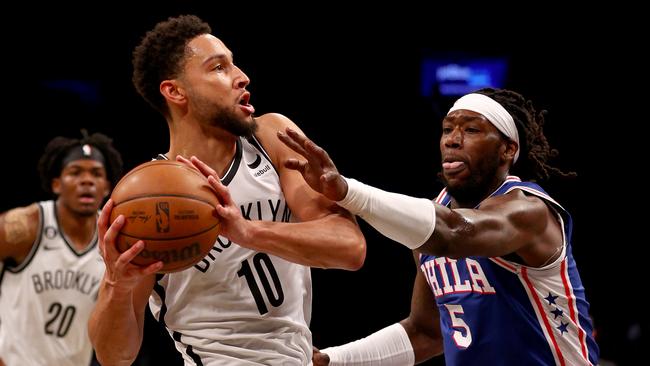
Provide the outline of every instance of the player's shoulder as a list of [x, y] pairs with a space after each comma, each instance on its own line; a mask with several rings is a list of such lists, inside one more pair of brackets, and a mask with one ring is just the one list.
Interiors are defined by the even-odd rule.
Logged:
[[534, 195], [528, 195], [523, 191], [519, 189], [512, 189], [512, 190], [486, 198], [480, 205], [480, 209], [497, 208], [504, 206], [511, 206], [515, 209], [526, 210], [529, 205], [536, 205], [543, 204], [542, 200], [538, 197]]
[[261, 116], [257, 117], [258, 127], [260, 132], [267, 131], [271, 131], [274, 133], [279, 130], [288, 127], [296, 127], [296, 124], [292, 120], [285, 116], [279, 113], [268, 113]]
[[12, 221], [19, 219], [38, 219], [40, 210], [37, 201], [27, 206], [23, 206], [10, 209], [0, 214], [0, 217], [5, 220]]
[[288, 126], [297, 131], [301, 131], [293, 121], [284, 115], [276, 113], [268, 113], [257, 118], [258, 128], [255, 135], [276, 165], [283, 161], [290, 155], [295, 155], [295, 153], [282, 143], [277, 136], [278, 131], [284, 131]]
[[12, 244], [4, 249], [10, 248], [8, 252], [0, 251], [1, 258], [8, 257], [12, 257], [16, 258], [27, 254], [38, 234], [40, 223], [40, 211], [38, 203], [34, 203], [27, 206], [14, 208], [0, 214], [0, 244]]

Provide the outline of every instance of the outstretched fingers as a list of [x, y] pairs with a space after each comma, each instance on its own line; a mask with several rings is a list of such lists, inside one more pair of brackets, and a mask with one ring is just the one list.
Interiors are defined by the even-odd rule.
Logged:
[[334, 166], [333, 162], [326, 151], [311, 140], [307, 140], [304, 145], [306, 150], [310, 153], [309, 155], [316, 158], [315, 159], [321, 166], [328, 167], [332, 167]]
[[304, 141], [308, 138], [287, 127], [286, 129], [286, 133], [282, 131], [278, 131], [277, 134], [278, 138], [286, 145], [297, 153], [303, 156], [303, 157], [307, 157], [307, 152], [303, 147]]
[[314, 165], [332, 167], [333, 163], [326, 151], [311, 140], [297, 131], [287, 127], [286, 130], [287, 135], [293, 143], [298, 144], [301, 151], [294, 149], [294, 151], [298, 152], [308, 160], [310, 164]]
[[307, 163], [306, 162], [302, 162], [297, 159], [293, 158], [288, 158], [290, 159], [285, 160], [284, 165], [287, 168], [298, 171], [304, 174]]

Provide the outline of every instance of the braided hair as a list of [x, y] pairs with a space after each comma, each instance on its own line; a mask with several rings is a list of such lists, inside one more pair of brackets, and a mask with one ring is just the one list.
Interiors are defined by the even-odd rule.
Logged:
[[552, 175], [557, 175], [563, 177], [576, 177], [576, 172], [564, 172], [558, 168], [547, 164], [548, 159], [558, 156], [558, 151], [550, 146], [543, 130], [547, 110], [536, 111], [531, 101], [526, 99], [518, 93], [504, 89], [483, 88], [474, 92], [490, 97], [504, 107], [512, 116], [520, 134], [520, 159], [512, 168], [512, 172], [526, 180], [547, 179]]
[[165, 116], [169, 116], [169, 110], [164, 98], [160, 92], [159, 88], [161, 81], [175, 78], [181, 73], [185, 60], [187, 44], [197, 36], [211, 33], [211, 27], [195, 15], [183, 15], [176, 17], [171, 17], [164, 21], [157, 24], [154, 29], [148, 32], [134, 51], [132, 61], [134, 70], [133, 71], [132, 81], [138, 93], [155, 109]]
[[48, 193], [54, 195], [51, 185], [53, 179], [60, 176], [63, 169], [63, 159], [71, 149], [80, 146], [87, 144], [97, 148], [105, 156], [105, 167], [107, 174], [107, 178], [113, 188], [116, 185], [122, 174], [123, 162], [120, 153], [112, 146], [112, 139], [105, 135], [100, 133], [94, 133], [90, 135], [84, 130], [82, 130], [82, 138], [78, 139], [59, 136], [52, 139], [46, 146], [43, 154], [38, 163], [38, 169], [41, 181], [42, 188]]

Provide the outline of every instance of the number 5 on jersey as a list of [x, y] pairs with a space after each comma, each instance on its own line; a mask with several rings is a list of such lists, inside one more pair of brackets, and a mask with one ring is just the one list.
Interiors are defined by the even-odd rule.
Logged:
[[464, 311], [462, 305], [450, 304], [444, 304], [448, 311], [452, 322], [452, 327], [456, 329], [463, 329], [465, 334], [458, 330], [454, 330], [453, 338], [457, 346], [461, 348], [467, 348], [471, 344], [472, 340], [471, 332], [469, 327], [462, 318], [458, 317], [458, 315], [463, 315]]

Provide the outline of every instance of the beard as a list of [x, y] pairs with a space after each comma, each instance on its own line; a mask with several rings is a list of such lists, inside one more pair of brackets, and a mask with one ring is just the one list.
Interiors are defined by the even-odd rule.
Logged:
[[218, 105], [204, 97], [193, 93], [190, 102], [197, 115], [198, 119], [211, 126], [219, 127], [236, 136], [247, 137], [252, 137], [258, 127], [256, 120], [253, 116], [247, 117], [241, 117], [236, 114], [234, 110]]
[[442, 173], [439, 175], [446, 187], [449, 194], [461, 205], [467, 207], [475, 207], [490, 194], [495, 187], [493, 186], [499, 167], [499, 160], [496, 158], [492, 159], [488, 157], [487, 159], [483, 159], [481, 163], [473, 170], [468, 178], [461, 184], [452, 184], [451, 186]]

